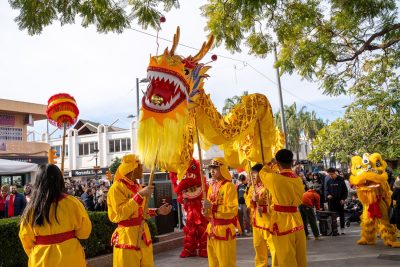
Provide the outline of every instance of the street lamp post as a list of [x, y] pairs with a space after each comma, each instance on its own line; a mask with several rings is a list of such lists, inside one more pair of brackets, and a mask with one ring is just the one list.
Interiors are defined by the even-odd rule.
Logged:
[[98, 160], [98, 155], [99, 149], [95, 148], [93, 151], [95, 154], [95, 168], [94, 166], [95, 177], [96, 181], [98, 178], [98, 172], [100, 168], [99, 169], [97, 158]]
[[142, 83], [146, 83], [150, 81], [146, 78], [142, 78], [144, 79], [139, 80], [139, 78], [136, 78], [136, 96], [137, 108], [137, 112], [136, 117], [139, 118], [139, 112], [140, 108], [139, 103], [139, 84]]

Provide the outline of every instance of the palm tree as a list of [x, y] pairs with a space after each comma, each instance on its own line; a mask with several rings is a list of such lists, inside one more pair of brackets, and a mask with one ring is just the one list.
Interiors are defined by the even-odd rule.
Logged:
[[224, 116], [229, 113], [230, 110], [235, 106], [241, 102], [241, 98], [248, 95], [248, 91], [244, 91], [241, 96], [238, 96], [236, 95], [230, 98], [227, 98], [224, 103], [224, 106], [222, 110], [222, 115]]

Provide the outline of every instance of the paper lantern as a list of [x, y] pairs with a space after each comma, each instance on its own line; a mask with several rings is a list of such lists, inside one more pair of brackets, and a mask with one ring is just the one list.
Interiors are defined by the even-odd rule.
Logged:
[[64, 127], [68, 128], [73, 125], [76, 121], [79, 114], [79, 110], [76, 103], [75, 98], [65, 93], [61, 93], [52, 96], [48, 101], [48, 104], [46, 112], [50, 123], [60, 128]]

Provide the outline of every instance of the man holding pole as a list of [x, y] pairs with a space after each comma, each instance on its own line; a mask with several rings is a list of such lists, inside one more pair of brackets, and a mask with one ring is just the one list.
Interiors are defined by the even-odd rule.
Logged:
[[204, 201], [204, 210], [210, 221], [207, 227], [206, 233], [208, 237], [207, 244], [208, 262], [210, 267], [236, 267], [236, 229], [234, 228], [238, 226], [237, 212], [238, 214], [238, 201], [236, 188], [231, 181], [232, 178], [228, 170], [228, 166], [223, 158], [214, 158], [209, 166], [212, 177], [216, 181], [208, 188], [207, 200]]
[[251, 220], [253, 228], [253, 243], [255, 251], [255, 267], [267, 267], [268, 261], [268, 247], [267, 240], [270, 233], [268, 232], [270, 223], [269, 206], [270, 201], [270, 197], [269, 193], [263, 185], [260, 178], [259, 173], [264, 166], [261, 164], [256, 164], [251, 168], [252, 184], [248, 190], [245, 196], [246, 204], [251, 211]]
[[279, 173], [272, 173], [268, 166], [264, 167], [259, 174], [262, 182], [271, 195], [270, 221], [268, 243], [271, 248], [275, 248], [271, 251], [272, 259], [272, 266], [287, 267], [307, 267], [306, 250], [306, 241], [303, 223], [298, 207], [301, 203], [304, 190], [302, 181], [291, 169], [293, 158], [293, 154], [290, 150], [282, 149], [277, 152], [275, 157], [280, 171]]
[[[147, 224], [142, 222], [145, 218], [144, 213], [147, 209], [144, 199], [150, 197], [154, 187], [150, 185], [143, 189], [136, 181], [142, 177], [142, 165], [136, 155], [130, 154], [123, 157], [122, 161], [115, 174], [115, 181], [109, 190], [107, 199], [109, 220], [119, 225], [114, 232], [111, 241], [113, 248], [113, 267], [129, 267], [133, 266], [142, 267], [154, 267], [152, 242], [150, 232]], [[157, 209], [148, 209], [146, 216], [166, 215], [170, 213], [172, 206], [167, 203], [161, 206]]]

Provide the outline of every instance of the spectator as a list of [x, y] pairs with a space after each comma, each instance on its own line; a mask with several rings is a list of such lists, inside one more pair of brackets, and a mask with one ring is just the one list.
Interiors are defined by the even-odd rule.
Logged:
[[94, 211], [94, 207], [93, 192], [92, 188], [88, 187], [84, 190], [86, 191], [81, 195], [81, 200], [83, 201], [85, 208], [89, 211]]
[[[341, 234], [344, 234], [345, 221], [344, 214], [344, 203], [347, 198], [348, 192], [347, 187], [342, 177], [338, 176], [334, 168], [329, 168], [327, 171], [330, 178], [327, 182], [327, 190], [328, 194], [327, 196], [329, 211], [332, 211], [338, 213], [340, 217], [340, 222]], [[333, 233], [333, 235], [338, 235], [338, 233]]]
[[358, 200], [356, 191], [348, 194], [352, 195], [351, 196], [351, 198], [345, 205], [345, 211], [349, 213], [350, 215], [350, 217], [346, 220], [346, 224], [349, 228], [351, 222], [361, 222], [360, 217], [362, 213], [363, 208], [362, 203]]
[[24, 187], [24, 195], [27, 203], [29, 203], [29, 202], [31, 198], [32, 192], [32, 188], [30, 184], [26, 184]]
[[243, 229], [243, 236], [247, 236], [247, 233], [251, 232], [250, 225], [250, 221], [249, 216], [245, 202], [244, 194], [246, 193], [248, 186], [247, 179], [245, 175], [241, 174], [239, 177], [240, 183], [237, 188], [238, 196], [238, 205], [239, 203], [238, 212], [239, 221], [242, 231]]
[[6, 197], [5, 209], [5, 213], [6, 217], [10, 218], [11, 217], [23, 215], [22, 214], [26, 205], [26, 201], [25, 196], [17, 192], [17, 186], [13, 184], [10, 188], [10, 195]]
[[390, 223], [395, 224], [396, 224], [398, 230], [400, 230], [400, 177], [397, 177], [394, 183], [394, 191], [392, 194], [391, 199], [395, 201], [396, 201], [396, 205], [394, 208], [393, 214]]
[[75, 197], [79, 197], [79, 199], [84, 192], [82, 185], [79, 184], [75, 186], [75, 195], [74, 195]]
[[308, 224], [310, 224], [315, 240], [319, 240], [320, 236], [319, 231], [317, 226], [316, 217], [314, 212], [314, 208], [315, 206], [316, 210], [320, 210], [320, 195], [313, 189], [312, 185], [309, 190], [303, 194], [302, 200], [302, 204], [299, 207], [300, 212], [303, 220], [305, 233], [307, 238], [308, 239], [309, 239]]
[[106, 189], [102, 190], [104, 191], [100, 191], [101, 193], [98, 198], [94, 208], [95, 211], [108, 211], [107, 204], [107, 198], [108, 190]]
[[5, 207], [6, 199], [8, 195], [9, 191], [9, 189], [8, 185], [4, 185], [1, 187], [0, 202], [0, 219], [6, 217], [5, 211]]

